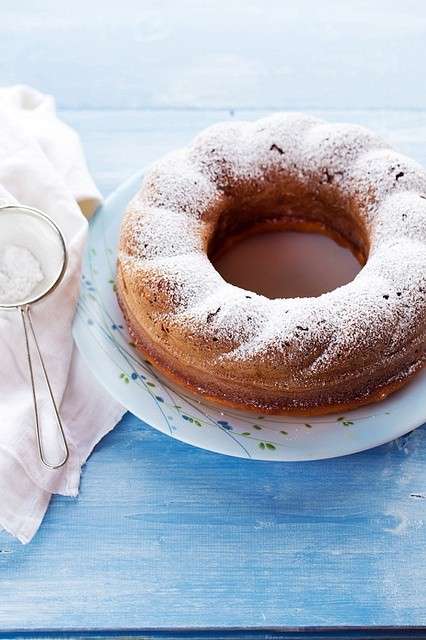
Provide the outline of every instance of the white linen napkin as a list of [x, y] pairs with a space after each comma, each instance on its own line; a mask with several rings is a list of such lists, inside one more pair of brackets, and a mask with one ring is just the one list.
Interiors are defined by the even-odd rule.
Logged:
[[[0, 205], [17, 203], [38, 208], [54, 219], [65, 236], [70, 261], [64, 279], [58, 288], [44, 300], [32, 306], [32, 316], [63, 423], [70, 450], [70, 458], [61, 470], [50, 470], [42, 465], [38, 456], [35, 436], [34, 417], [23, 331], [19, 313], [14, 311], [0, 311], [0, 526], [24, 543], [30, 541], [42, 521], [52, 493], [77, 496], [81, 468], [95, 445], [120, 420], [124, 411], [95, 380], [85, 366], [73, 343], [71, 329], [79, 288], [81, 260], [87, 232], [87, 222], [82, 212], [88, 217], [102, 200], [89, 174], [78, 136], [71, 128], [56, 117], [54, 99], [27, 87], [0, 88]], [[44, 386], [38, 389], [42, 420], [54, 420]]]

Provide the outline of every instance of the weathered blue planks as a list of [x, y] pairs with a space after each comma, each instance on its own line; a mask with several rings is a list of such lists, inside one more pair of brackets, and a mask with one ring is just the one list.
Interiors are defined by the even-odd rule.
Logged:
[[[271, 464], [231, 459], [194, 449], [163, 436], [128, 415], [119, 427], [102, 442], [86, 466], [79, 500], [55, 498], [41, 531], [30, 546], [24, 547], [0, 533], [0, 629], [110, 628], [247, 627], [330, 625], [426, 625], [425, 552], [426, 482], [426, 429], [419, 429], [409, 437], [369, 452], [338, 460], [301, 464]], [[196, 130], [230, 114], [223, 112], [66, 112], [64, 117], [81, 132], [95, 177], [104, 191], [167, 149], [184, 144]], [[398, 147], [422, 160], [426, 151], [418, 144], [423, 134], [424, 112], [364, 112], [328, 114], [330, 118], [362, 122], [389, 133]], [[258, 113], [241, 113], [245, 117], [256, 117]]]
[[419, 429], [408, 438], [362, 454], [326, 462], [298, 464], [262, 463], [226, 458], [186, 446], [145, 427], [130, 415], [96, 450], [84, 474], [79, 500], [55, 499], [40, 533], [31, 545], [24, 548], [3, 534], [0, 538], [0, 628], [117, 627], [272, 626], [396, 624], [426, 624], [425, 555], [423, 519], [425, 515], [425, 429]]
[[80, 108], [209, 107], [242, 107], [341, 108], [426, 107], [426, 85], [424, 81], [425, 40], [425, 6], [422, 0], [355, 2], [300, 0], [293, 2], [252, 0], [248, 2], [220, 0], [201, 3], [194, 0], [143, 2], [124, 0], [120, 3], [74, 0], [71, 9], [51, 0], [2, 0], [0, 28], [1, 82], [26, 81], [56, 95], [62, 107]]
[[[302, 464], [272, 464], [230, 459], [185, 446], [153, 431], [128, 414], [120, 426], [101, 443], [85, 468], [79, 500], [55, 498], [41, 531], [30, 546], [24, 547], [0, 533], [0, 636], [9, 637], [18, 629], [59, 637], [57, 629], [79, 629], [117, 636], [142, 630], [145, 637], [159, 637], [158, 628], [169, 628], [161, 637], [206, 637], [197, 627], [213, 627], [217, 637], [255, 637], [257, 632], [219, 631], [225, 627], [254, 628], [362, 625], [426, 625], [426, 428], [396, 442], [346, 459]], [[149, 9], [133, 2], [120, 3], [121, 13], [103, 3], [83, 3], [77, 0], [69, 16], [54, 2], [31, 3], [3, 1], [0, 25], [0, 82], [26, 81], [57, 94], [65, 119], [81, 133], [92, 171], [104, 193], [169, 149], [185, 144], [198, 130], [215, 121], [232, 117], [255, 118], [267, 112], [259, 109], [273, 103], [282, 108], [321, 106], [324, 118], [363, 123], [386, 135], [396, 147], [426, 164], [426, 110], [425, 84], [422, 79], [425, 13], [420, 1], [392, 7], [382, 1], [356, 11], [329, 0], [321, 5], [305, 1], [291, 7], [271, 2], [271, 13], [259, 13], [259, 3], [246, 3], [243, 23], [240, 3], [218, 3], [215, 10], [189, 3], [158, 3]], [[165, 107], [188, 104], [196, 109], [131, 109], [161, 104]], [[258, 107], [244, 110], [203, 109], [204, 105]], [[296, 40], [291, 31], [303, 24], [305, 32]], [[330, 108], [352, 106], [352, 111]]]

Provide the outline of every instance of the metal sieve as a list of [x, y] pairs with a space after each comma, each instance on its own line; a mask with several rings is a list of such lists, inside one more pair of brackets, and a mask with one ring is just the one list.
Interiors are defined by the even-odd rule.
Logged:
[[[33, 400], [36, 436], [38, 451], [41, 462], [50, 469], [58, 469], [65, 464], [69, 456], [69, 451], [58, 408], [54, 398], [51, 385], [34, 327], [31, 315], [31, 306], [45, 298], [58, 286], [64, 275], [67, 264], [67, 253], [63, 235], [53, 220], [43, 212], [31, 207], [17, 205], [0, 207], [0, 245], [15, 243], [35, 254], [40, 262], [44, 280], [40, 281], [26, 298], [0, 302], [0, 309], [17, 309], [20, 313], [24, 331], [27, 360]], [[55, 417], [55, 431], [47, 436], [41, 420], [38, 400], [34, 357], [31, 352], [31, 342], [34, 346], [42, 379], [45, 383]], [[52, 456], [52, 439], [54, 435], [56, 452]]]

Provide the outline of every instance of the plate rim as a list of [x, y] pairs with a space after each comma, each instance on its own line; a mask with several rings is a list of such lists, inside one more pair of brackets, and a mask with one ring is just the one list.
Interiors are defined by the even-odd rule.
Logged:
[[[221, 455], [254, 461], [271, 462], [312, 462], [343, 457], [379, 447], [407, 434], [425, 424], [426, 418], [426, 403], [425, 407], [425, 416], [421, 419], [415, 416], [407, 422], [403, 421], [404, 427], [392, 433], [391, 438], [384, 435], [372, 443], [351, 448], [344, 452], [321, 454], [304, 458], [298, 457], [293, 459], [285, 458], [268, 458], [252, 456], [241, 456], [234, 452], [215, 449], [197, 442], [190, 442], [180, 434], [168, 433], [140, 415], [140, 411], [129, 408], [120, 393], [118, 387], [109, 383], [94, 364], [88, 352], [81, 345], [82, 340], [79, 331], [79, 302], [78, 304], [72, 328], [72, 332], [75, 343], [86, 365], [99, 383], [122, 406], [145, 424], [167, 436], [184, 443], [202, 450]], [[115, 188], [105, 199], [95, 212], [89, 222], [88, 234], [82, 262], [82, 274], [88, 258], [90, 247], [90, 237], [96, 219], [100, 219], [102, 212], [109, 209], [116, 199], [129, 190], [136, 191], [137, 187], [137, 181], [141, 180], [145, 172], [146, 168], [132, 174]], [[310, 421], [315, 420], [314, 416], [287, 416], [291, 419], [300, 418], [300, 423], [304, 423], [304, 418]], [[214, 403], [205, 403], [203, 399], [197, 398], [201, 406], [208, 405], [213, 407], [221, 413], [221, 407], [215, 407]], [[426, 375], [424, 367], [407, 385], [411, 384], [416, 380], [417, 376]], [[252, 419], [255, 413], [239, 411], [242, 419], [246, 412]], [[382, 403], [373, 403], [368, 407], [376, 407]], [[348, 411], [344, 414], [350, 416], [352, 412]], [[339, 413], [333, 413], [330, 417], [339, 415]], [[404, 393], [404, 389], [395, 393]], [[282, 416], [284, 423], [286, 416]], [[281, 417], [276, 415], [277, 420]], [[80, 289], [79, 301], [81, 293]]]

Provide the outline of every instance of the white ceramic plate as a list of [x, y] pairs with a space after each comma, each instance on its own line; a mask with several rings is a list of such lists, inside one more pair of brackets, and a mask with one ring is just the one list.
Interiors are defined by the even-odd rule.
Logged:
[[234, 456], [273, 461], [296, 461], [322, 459], [345, 455], [380, 445], [404, 434], [426, 422], [426, 370], [421, 373], [404, 389], [383, 402], [341, 415], [299, 418], [286, 418], [265, 416], [231, 410], [220, 410], [209, 404], [193, 399], [170, 385], [158, 376], [154, 368], [140, 356], [132, 346], [115, 295], [115, 275], [116, 249], [121, 218], [128, 202], [140, 184], [141, 175], [137, 175], [125, 183], [111, 195], [92, 220], [82, 279], [82, 288], [74, 328], [75, 340], [89, 367], [111, 394], [129, 410], [146, 423], [178, 440], [215, 452]]

